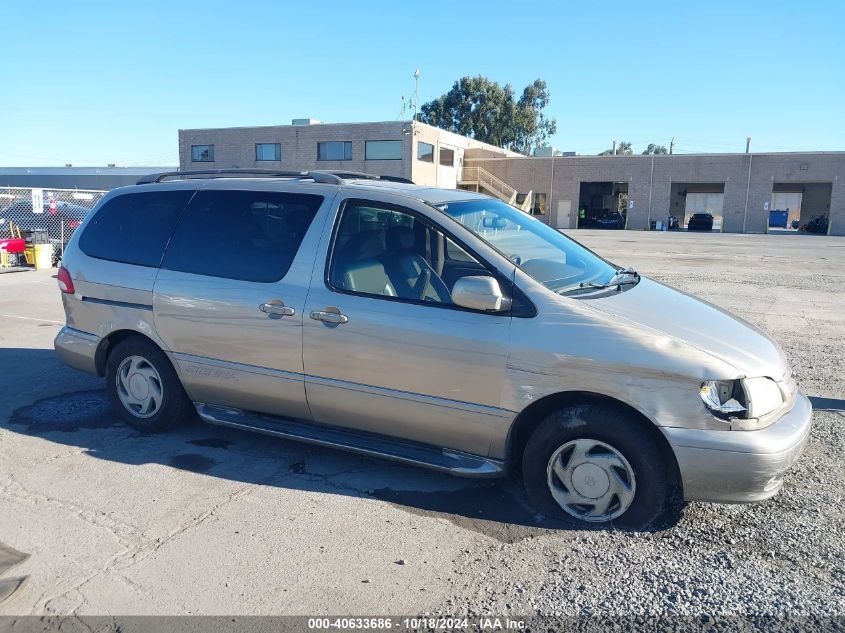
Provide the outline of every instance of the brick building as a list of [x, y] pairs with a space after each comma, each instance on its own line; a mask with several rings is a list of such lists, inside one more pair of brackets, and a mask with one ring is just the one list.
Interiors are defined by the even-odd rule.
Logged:
[[556, 228], [576, 228], [580, 220], [617, 217], [627, 229], [657, 228], [673, 215], [683, 228], [694, 213], [713, 214], [715, 231], [759, 233], [769, 231], [771, 224], [805, 224], [812, 216], [823, 215], [829, 219], [829, 234], [845, 235], [845, 152], [829, 152], [628, 156], [524, 156], [418, 122], [393, 122], [326, 124], [307, 119], [293, 121], [293, 125], [179, 130], [180, 168], [185, 169], [220, 168], [265, 168], [285, 170], [343, 170], [409, 178], [418, 184], [483, 191], [537, 215]]
[[545, 221], [559, 228], [577, 227], [580, 208], [596, 208], [626, 211], [626, 229], [647, 229], [652, 222], [667, 222], [669, 215], [675, 215], [684, 227], [691, 213], [707, 211], [716, 217], [716, 229], [728, 232], [762, 233], [768, 231], [771, 212], [785, 211], [790, 225], [793, 219], [804, 225], [813, 215], [824, 215], [829, 218], [830, 234], [845, 235], [845, 152], [809, 152], [800, 153], [598, 156], [572, 156], [517, 158], [474, 158], [466, 162], [465, 169], [471, 179], [463, 181], [460, 186], [472, 187], [477, 176], [474, 171], [492, 176], [522, 192], [532, 192], [534, 212], [543, 214]]
[[465, 160], [472, 156], [520, 156], [514, 153], [418, 122], [385, 122], [328, 124], [306, 119], [295, 119], [291, 125], [179, 130], [180, 167], [184, 170], [210, 168], [250, 168], [292, 170], [332, 170], [353, 171], [408, 178], [419, 184], [455, 188]]

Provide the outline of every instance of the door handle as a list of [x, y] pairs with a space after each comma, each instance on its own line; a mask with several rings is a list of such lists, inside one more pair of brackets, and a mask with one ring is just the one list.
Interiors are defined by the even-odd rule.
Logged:
[[329, 311], [312, 311], [310, 314], [310, 318], [332, 324], [343, 324], [348, 322], [349, 318], [345, 315], [339, 312]]
[[271, 318], [280, 318], [284, 316], [292, 316], [296, 314], [294, 308], [287, 306], [280, 300], [272, 300], [267, 302], [266, 302], [259, 305], [259, 309]]

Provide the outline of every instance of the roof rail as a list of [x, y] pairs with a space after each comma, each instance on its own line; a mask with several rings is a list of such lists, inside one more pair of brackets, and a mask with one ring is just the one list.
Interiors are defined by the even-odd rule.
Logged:
[[349, 179], [376, 180], [410, 184], [415, 184], [412, 180], [399, 176], [377, 175], [362, 172], [329, 170], [322, 173], [326, 173], [338, 176], [346, 180]]
[[229, 168], [224, 169], [190, 170], [156, 173], [143, 176], [135, 183], [139, 185], [159, 183], [167, 179], [176, 178], [188, 179], [193, 178], [234, 177], [245, 177], [254, 176], [270, 178], [293, 178], [303, 180], [312, 180], [317, 183], [330, 184], [345, 184], [346, 179], [377, 180], [410, 184], [415, 184], [412, 180], [397, 176], [375, 175], [361, 172], [345, 171], [330, 171], [316, 170], [294, 171], [277, 170], [254, 168]]
[[185, 179], [207, 177], [246, 177], [250, 176], [307, 179], [315, 182], [329, 184], [344, 184], [343, 178], [330, 172], [320, 171], [288, 171], [246, 168], [232, 168], [226, 169], [191, 170], [167, 172], [145, 175], [136, 182], [137, 185], [158, 183], [171, 178], [181, 178]]

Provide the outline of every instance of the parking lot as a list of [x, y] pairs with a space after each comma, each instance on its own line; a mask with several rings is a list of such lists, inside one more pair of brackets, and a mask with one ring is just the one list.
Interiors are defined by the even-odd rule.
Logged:
[[817, 400], [813, 432], [805, 453], [776, 499], [753, 506], [691, 504], [665, 528], [651, 532], [567, 529], [533, 514], [517, 482], [465, 480], [330, 450], [194, 423], [160, 436], [141, 436], [111, 415], [102, 382], [58, 364], [51, 342], [64, 320], [57, 284], [49, 271], [0, 274], [0, 543], [30, 555], [12, 573], [29, 579], [0, 609], [0, 614], [497, 614], [669, 614], [845, 615], [845, 411], [845, 239], [800, 235], [746, 235], [577, 230], [573, 235], [603, 256], [732, 311], [771, 334], [784, 348], [803, 391]]

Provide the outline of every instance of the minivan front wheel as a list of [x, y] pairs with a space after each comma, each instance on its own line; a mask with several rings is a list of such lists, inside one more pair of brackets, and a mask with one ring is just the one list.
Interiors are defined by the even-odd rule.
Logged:
[[530, 437], [524, 450], [522, 466], [524, 486], [529, 497], [544, 514], [580, 524], [608, 524], [632, 528], [646, 528], [661, 515], [666, 505], [670, 488], [669, 473], [659, 446], [651, 433], [644, 429], [641, 422], [623, 410], [606, 404], [587, 404], [567, 407], [553, 413], [541, 422]]
[[165, 354], [152, 343], [138, 337], [131, 337], [118, 343], [110, 352], [106, 367], [107, 390], [115, 410], [128, 425], [144, 432], [158, 432], [171, 428], [189, 414], [191, 406], [177, 375]]

